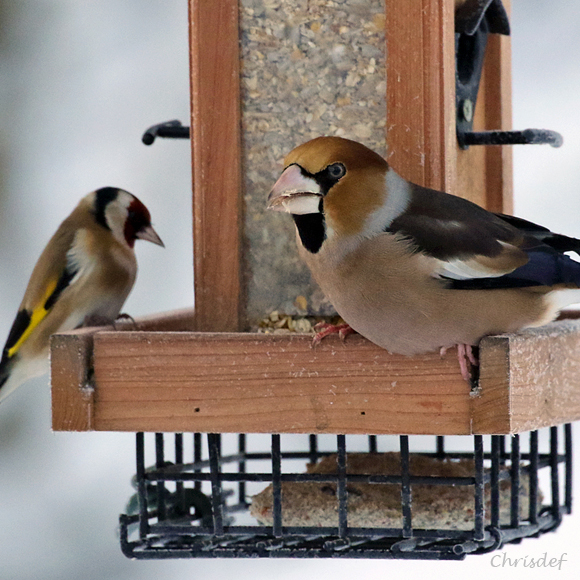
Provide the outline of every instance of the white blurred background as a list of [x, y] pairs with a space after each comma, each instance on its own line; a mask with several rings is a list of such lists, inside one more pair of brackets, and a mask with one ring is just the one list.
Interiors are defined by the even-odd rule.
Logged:
[[[149, 125], [176, 117], [188, 124], [189, 103], [188, 83], [187, 0], [83, 0], [0, 0], [0, 343], [5, 340], [35, 260], [62, 219], [85, 193], [107, 184], [122, 187], [136, 194], [150, 208], [155, 226], [167, 246], [164, 250], [150, 244], [138, 243], [139, 278], [124, 310], [137, 315], [192, 305], [192, 283], [189, 143], [162, 139], [149, 148], [141, 144], [140, 135]], [[567, 556], [561, 569], [492, 568], [490, 556], [468, 557], [464, 563], [383, 561], [212, 560], [147, 562], [127, 560], [121, 553], [115, 533], [117, 519], [132, 491], [129, 481], [134, 472], [134, 437], [130, 434], [88, 433], [50, 433], [50, 391], [45, 377], [21, 388], [0, 407], [0, 580], [129, 580], [237, 577], [241, 579], [310, 577], [339, 580], [353, 577], [416, 576], [432, 573], [479, 578], [577, 577], [580, 564], [577, 541], [580, 531], [580, 510], [566, 519], [557, 533], [506, 548], [509, 557]], [[512, 0], [514, 128], [554, 128], [565, 136], [565, 147], [532, 146], [515, 148], [515, 214], [580, 238], [580, 65], [580, 10], [576, 3], [547, 0]]]

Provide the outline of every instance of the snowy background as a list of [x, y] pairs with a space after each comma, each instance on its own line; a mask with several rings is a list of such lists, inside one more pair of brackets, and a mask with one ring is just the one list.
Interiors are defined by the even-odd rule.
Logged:
[[[140, 135], [149, 125], [176, 117], [188, 124], [187, 0], [83, 0], [0, 0], [0, 342], [4, 342], [32, 267], [51, 234], [83, 195], [100, 186], [115, 185], [135, 193], [150, 208], [155, 226], [167, 246], [164, 250], [150, 244], [138, 243], [139, 278], [124, 310], [137, 315], [192, 305], [192, 289], [189, 148], [187, 142], [162, 140], [149, 148], [140, 143]], [[133, 562], [122, 556], [115, 533], [118, 516], [132, 492], [129, 481], [134, 472], [134, 437], [130, 434], [89, 433], [83, 434], [50, 432], [50, 397], [45, 378], [25, 385], [0, 407], [0, 580], [130, 580], [238, 577], [244, 579], [316, 577], [337, 580], [360, 576], [376, 578], [439, 574], [477, 578], [576, 578], [580, 564], [577, 542], [580, 532], [580, 510], [566, 519], [557, 533], [506, 548], [510, 557], [569, 554], [561, 570], [492, 568], [491, 556], [469, 557], [462, 564], [390, 561], [198, 561]], [[538, 127], [559, 130], [565, 137], [564, 148], [515, 147], [515, 214], [580, 238], [580, 39], [580, 10], [576, 3], [541, 0], [512, 0], [514, 128]]]

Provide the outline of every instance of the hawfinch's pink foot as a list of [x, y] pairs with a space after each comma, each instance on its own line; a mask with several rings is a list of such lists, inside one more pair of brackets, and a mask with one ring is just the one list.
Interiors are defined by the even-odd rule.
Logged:
[[[474, 368], [479, 366], [479, 361], [477, 357], [474, 353], [472, 345], [462, 344], [457, 344], [457, 355], [462, 377], [466, 381], [471, 383], [477, 380], [477, 377], [472, 376], [472, 374], [468, 366], [468, 360], [471, 365]], [[441, 347], [440, 352], [441, 357], [445, 356], [447, 349], [446, 347]]]
[[343, 341], [349, 334], [356, 333], [347, 323], [344, 323], [336, 325], [325, 322], [319, 322], [313, 327], [316, 332], [312, 342], [312, 346], [319, 344], [322, 340], [324, 338], [332, 334], [339, 334], [339, 336]]

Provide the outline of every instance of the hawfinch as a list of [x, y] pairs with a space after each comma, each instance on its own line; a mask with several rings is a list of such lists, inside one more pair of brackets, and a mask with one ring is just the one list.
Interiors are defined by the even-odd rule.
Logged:
[[290, 213], [296, 226], [299, 251], [320, 287], [347, 324], [371, 341], [393, 353], [412, 355], [459, 345], [468, 350], [486, 335], [516, 331], [545, 324], [553, 320], [564, 306], [580, 301], [580, 265], [562, 252], [580, 250], [580, 240], [552, 233], [548, 229], [516, 217], [491, 213], [464, 199], [409, 183], [392, 170], [383, 158], [359, 143], [336, 137], [320, 137], [296, 147], [285, 159], [285, 168], [268, 197], [268, 209]]
[[49, 338], [54, 333], [74, 329], [91, 320], [114, 322], [135, 282], [137, 265], [134, 249], [135, 239], [142, 239], [163, 246], [163, 242], [151, 226], [149, 211], [135, 196], [121, 189], [106, 187], [86, 195], [60, 226], [47, 245], [35, 266], [3, 351], [0, 363], [0, 401], [29, 378], [43, 374], [47, 371]]

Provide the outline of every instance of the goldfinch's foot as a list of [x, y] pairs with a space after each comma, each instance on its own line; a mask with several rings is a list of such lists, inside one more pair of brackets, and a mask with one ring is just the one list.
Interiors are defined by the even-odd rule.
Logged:
[[319, 322], [313, 327], [316, 332], [312, 342], [312, 346], [315, 346], [320, 343], [322, 339], [332, 334], [338, 334], [341, 339], [345, 340], [348, 335], [356, 332], [346, 323], [336, 325], [325, 322]]
[[131, 320], [132, 323], [135, 324], [135, 321], [133, 317], [127, 313], [121, 313], [117, 315], [116, 321], [121, 320]]
[[117, 317], [115, 321], [113, 323], [114, 328], [116, 329], [117, 322], [121, 321], [125, 321], [127, 320], [131, 321], [133, 327], [133, 331], [137, 329], [137, 325], [135, 319], [130, 315], [126, 313], [120, 313]]

